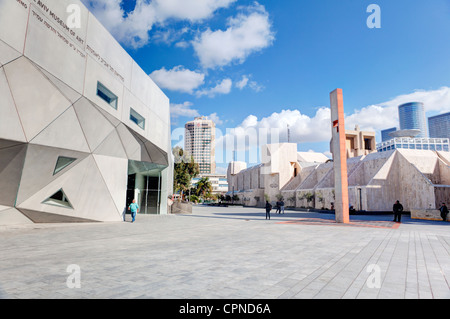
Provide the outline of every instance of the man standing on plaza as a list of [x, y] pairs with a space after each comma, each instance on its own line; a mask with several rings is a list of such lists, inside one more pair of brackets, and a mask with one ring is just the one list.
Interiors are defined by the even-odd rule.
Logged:
[[266, 220], [269, 219], [270, 221], [270, 212], [272, 208], [272, 206], [267, 200], [266, 202], [265, 208], [266, 210]]
[[441, 214], [441, 219], [442, 217], [443, 221], [447, 221], [447, 216], [449, 212], [449, 211], [445, 203], [442, 203], [442, 205], [439, 210], [440, 210]]
[[403, 207], [401, 203], [397, 200], [395, 204], [393, 205], [394, 221], [395, 222], [401, 222], [401, 216], [403, 211]]
[[139, 207], [134, 198], [133, 200], [129, 207], [128, 206], [128, 210], [132, 211], [131, 212], [132, 218], [132, 224], [135, 221], [136, 215], [139, 211]]

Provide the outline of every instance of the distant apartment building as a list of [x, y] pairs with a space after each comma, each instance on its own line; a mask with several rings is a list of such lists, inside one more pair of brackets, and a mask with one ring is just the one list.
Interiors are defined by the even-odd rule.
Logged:
[[227, 177], [226, 175], [216, 174], [202, 174], [192, 179], [191, 186], [195, 186], [201, 178], [208, 178], [211, 183], [212, 189], [212, 194], [224, 194], [228, 192], [228, 184]]
[[428, 136], [426, 118], [424, 104], [420, 102], [412, 102], [403, 104], [398, 107], [399, 114], [400, 130], [406, 130], [417, 129], [422, 132], [416, 137], [425, 138]]
[[[376, 134], [375, 132], [361, 131], [358, 125], [356, 125], [354, 130], [346, 130], [346, 140], [347, 158], [351, 158], [370, 154], [371, 153], [376, 152], [376, 137], [375, 139]], [[330, 150], [332, 144], [330, 142]]]
[[397, 128], [396, 127], [387, 129], [381, 131], [381, 136], [382, 142], [388, 141], [388, 140], [392, 139], [390, 133], [396, 132], [397, 130]]
[[204, 116], [196, 118], [185, 125], [185, 151], [191, 155], [199, 166], [200, 174], [215, 174], [216, 165], [215, 162], [215, 123]]
[[450, 113], [444, 113], [446, 114], [436, 115], [438, 116], [429, 117], [428, 120], [429, 133], [431, 138], [450, 138]]

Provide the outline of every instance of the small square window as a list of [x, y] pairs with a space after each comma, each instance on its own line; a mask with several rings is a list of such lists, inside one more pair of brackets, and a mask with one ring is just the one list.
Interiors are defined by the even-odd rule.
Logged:
[[115, 95], [102, 84], [99, 81], [97, 84], [97, 95], [112, 107], [117, 110], [118, 97]]
[[135, 111], [134, 109], [130, 108], [130, 120], [136, 124], [141, 128], [145, 130], [145, 118]]

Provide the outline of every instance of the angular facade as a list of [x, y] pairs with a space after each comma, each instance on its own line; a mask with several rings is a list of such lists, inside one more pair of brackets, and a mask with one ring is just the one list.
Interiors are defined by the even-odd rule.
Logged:
[[[0, 0], [0, 225], [25, 223], [103, 221], [121, 221], [127, 204], [134, 198], [139, 202], [144, 213], [167, 214], [167, 197], [172, 193], [173, 175], [170, 139], [169, 100], [79, 0], [16, 1]], [[68, 25], [73, 19], [75, 27], [69, 29]]]

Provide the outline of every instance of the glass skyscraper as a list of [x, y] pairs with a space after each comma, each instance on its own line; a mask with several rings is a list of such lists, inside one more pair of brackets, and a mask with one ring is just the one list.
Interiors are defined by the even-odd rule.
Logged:
[[431, 117], [428, 118], [429, 133], [431, 138], [450, 138], [450, 113], [447, 113], [443, 114]]
[[392, 139], [392, 137], [388, 134], [396, 131], [397, 131], [397, 128], [393, 127], [395, 128], [385, 129], [387, 130], [382, 130], [381, 133], [382, 142], [384, 142]]
[[400, 130], [418, 129], [422, 131], [417, 137], [426, 138], [428, 135], [426, 119], [425, 113], [424, 104], [420, 102], [412, 102], [410, 103], [403, 104], [398, 107], [399, 111]]

